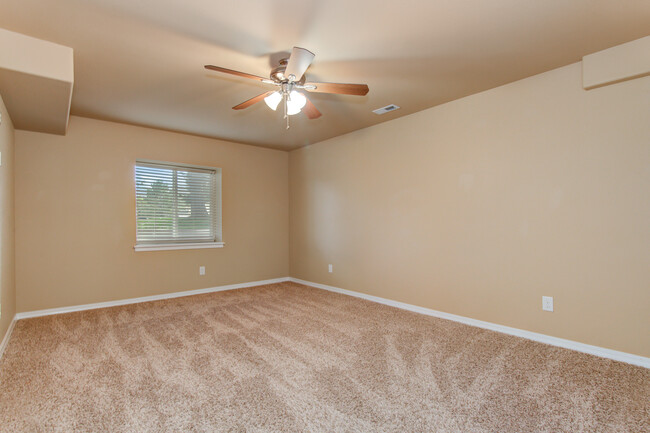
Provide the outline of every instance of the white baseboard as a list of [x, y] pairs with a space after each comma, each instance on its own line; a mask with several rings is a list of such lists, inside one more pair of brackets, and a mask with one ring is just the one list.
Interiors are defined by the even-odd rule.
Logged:
[[17, 313], [14, 320], [16, 320], [80, 311], [118, 306], [137, 303], [161, 300], [188, 296], [238, 289], [276, 283], [290, 281], [289, 276], [280, 278], [243, 283], [227, 285], [209, 288], [185, 291], [135, 298], [80, 305]]
[[524, 330], [434, 310], [384, 298], [290, 277], [280, 278], [221, 286], [209, 288], [120, 300], [73, 306], [17, 313], [11, 323], [0, 345], [0, 358], [8, 342], [17, 320], [42, 316], [109, 307], [174, 298], [237, 289], [290, 281], [321, 289], [356, 297], [410, 311], [462, 323], [473, 326], [520, 337], [539, 342], [643, 367], [650, 368], [650, 358], [618, 351]]
[[418, 313], [462, 323], [543, 343], [573, 350], [597, 356], [643, 367], [650, 368], [650, 358], [609, 349], [533, 332], [510, 327], [434, 310], [405, 303], [357, 292], [290, 277], [290, 281], [321, 289], [356, 297]]
[[1, 359], [6, 347], [7, 346], [12, 333], [15, 326], [16, 321], [18, 320], [16, 316], [14, 316], [1, 342], [0, 343], [0, 359]]

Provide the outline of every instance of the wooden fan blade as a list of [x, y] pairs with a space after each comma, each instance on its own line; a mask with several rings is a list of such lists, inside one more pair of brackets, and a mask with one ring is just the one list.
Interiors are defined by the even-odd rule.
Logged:
[[305, 72], [312, 62], [315, 54], [303, 48], [294, 47], [291, 54], [285, 71], [284, 76], [291, 81], [297, 82], [300, 81]]
[[309, 119], [315, 119], [321, 116], [322, 115], [321, 113], [313, 104], [307, 97], [306, 99], [306, 103], [302, 110], [306, 114]]
[[234, 110], [239, 110], [247, 108], [252, 105], [263, 100], [264, 98], [273, 93], [275, 92], [273, 91], [269, 91], [256, 96], [240, 104], [233, 107]]
[[246, 73], [229, 69], [211, 65], [205, 65], [205, 69], [213, 70], [219, 72], [226, 73], [237, 76], [245, 78], [253, 79], [259, 81], [269, 81], [269, 79], [251, 74]]
[[[364, 84], [355, 84], [333, 83], [327, 83], [309, 82], [304, 85], [305, 90], [312, 92], [323, 93], [342, 94], [364, 96], [369, 92], [368, 86]], [[315, 86], [315, 88], [311, 88], [311, 86]]]

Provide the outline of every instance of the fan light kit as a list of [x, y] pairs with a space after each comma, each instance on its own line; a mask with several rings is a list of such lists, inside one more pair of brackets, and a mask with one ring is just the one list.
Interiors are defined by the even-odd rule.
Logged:
[[[307, 99], [304, 95], [294, 90], [288, 94], [285, 102], [287, 115], [293, 115], [298, 114], [305, 105], [306, 105]], [[264, 100], [268, 107], [275, 111], [280, 102], [283, 100], [283, 93], [280, 91], [276, 91], [265, 97]]]
[[369, 90], [368, 86], [364, 84], [327, 83], [311, 82], [306, 82], [305, 73], [307, 69], [311, 64], [315, 55], [304, 48], [294, 47], [289, 58], [280, 60], [279, 65], [271, 71], [270, 79], [212, 65], [205, 65], [206, 69], [256, 80], [265, 84], [277, 86], [279, 90], [266, 92], [256, 96], [234, 107], [235, 110], [241, 110], [263, 100], [269, 108], [275, 111], [280, 103], [284, 101], [284, 117], [287, 123], [287, 130], [289, 127], [289, 116], [297, 114], [303, 110], [309, 119], [316, 119], [322, 115], [306, 96], [297, 90], [304, 90], [310, 92], [354, 95], [363, 96], [367, 94]]

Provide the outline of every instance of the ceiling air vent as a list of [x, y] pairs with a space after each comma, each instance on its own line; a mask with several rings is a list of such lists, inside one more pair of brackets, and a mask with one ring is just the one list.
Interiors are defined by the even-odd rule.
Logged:
[[400, 108], [400, 107], [394, 104], [391, 104], [384, 107], [374, 110], [373, 111], [374, 113], [379, 115], [392, 111], [394, 111]]

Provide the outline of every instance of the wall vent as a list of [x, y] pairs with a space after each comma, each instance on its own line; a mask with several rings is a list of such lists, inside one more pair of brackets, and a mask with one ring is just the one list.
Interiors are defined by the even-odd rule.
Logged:
[[373, 111], [374, 113], [379, 115], [392, 111], [394, 111], [400, 108], [400, 107], [394, 104], [391, 104], [384, 107], [374, 110]]

